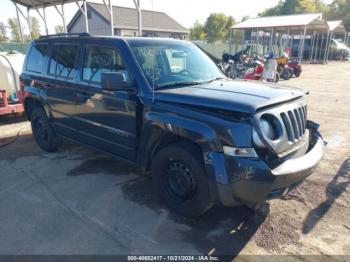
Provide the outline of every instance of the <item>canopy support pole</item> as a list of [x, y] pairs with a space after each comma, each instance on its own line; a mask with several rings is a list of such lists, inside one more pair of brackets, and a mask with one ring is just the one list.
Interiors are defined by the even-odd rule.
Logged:
[[258, 56], [259, 52], [259, 36], [260, 38], [259, 34], [259, 30], [260, 29], [256, 28], [256, 50], [255, 51]]
[[270, 40], [269, 47], [271, 53], [272, 51], [273, 41], [274, 33], [274, 29], [272, 28], [270, 36]]
[[43, 14], [40, 13], [39, 9], [35, 7], [35, 9], [38, 14], [44, 23], [44, 24], [46, 35], [48, 35], [48, 29], [46, 19], [46, 14], [45, 7], [43, 7]]
[[318, 32], [316, 36], [317, 36], [315, 44], [315, 48], [314, 59], [315, 64], [317, 61], [317, 57], [319, 49], [319, 33]]
[[33, 40], [32, 30], [30, 18], [30, 8], [27, 8], [27, 20], [29, 32], [30, 40]]
[[329, 51], [331, 43], [332, 35], [333, 37], [333, 32], [330, 32], [329, 40], [328, 47], [326, 53], [327, 51], [327, 64], [329, 60]]
[[140, 37], [143, 35], [142, 30], [142, 13], [140, 4], [140, 0], [133, 0], [138, 13], [138, 33]]
[[229, 52], [231, 55], [232, 51], [232, 30], [233, 29], [229, 28]]
[[82, 13], [84, 15], [85, 21], [85, 25], [86, 33], [89, 33], [88, 17], [87, 12], [87, 7], [86, 0], [83, 0], [83, 8], [79, 5], [78, 1], [75, 1], [75, 2], [79, 9]]
[[242, 35], [242, 45], [241, 49], [244, 49], [245, 41], [245, 29], [241, 32], [243, 32]]
[[327, 63], [326, 58], [328, 48], [329, 40], [329, 35], [330, 31], [328, 30], [327, 32], [326, 43], [324, 55], [323, 62], [324, 64]]
[[111, 35], [112, 36], [114, 36], [114, 30], [113, 13], [113, 8], [111, 0], [108, 0], [108, 4], [107, 5], [106, 0], [103, 0], [103, 2], [108, 13], [109, 13], [110, 19]]
[[11, 2], [15, 5], [16, 9], [17, 21], [19, 29], [20, 35], [20, 39], [23, 44], [24, 41], [22, 29], [20, 18], [19, 13], [19, 8], [15, 2]]
[[300, 56], [300, 61], [303, 59], [304, 47], [306, 35], [307, 30], [307, 26], [305, 24], [304, 31], [302, 42]]
[[54, 6], [56, 10], [59, 14], [61, 16], [64, 29], [64, 33], [67, 33], [67, 28], [65, 19], [64, 8], [64, 4], [62, 1], [61, 6], [61, 12], [56, 5]]
[[[323, 46], [324, 40], [324, 34], [322, 34], [321, 37], [321, 42], [320, 49], [321, 51]], [[321, 64], [321, 55], [322, 55], [320, 50], [318, 60]]]

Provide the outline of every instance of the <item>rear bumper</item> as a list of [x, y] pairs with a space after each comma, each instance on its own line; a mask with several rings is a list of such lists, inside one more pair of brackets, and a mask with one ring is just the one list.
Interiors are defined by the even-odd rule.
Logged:
[[307, 153], [301, 157], [287, 160], [280, 165], [273, 169], [269, 168], [266, 163], [259, 159], [248, 159], [229, 157], [225, 157], [226, 174], [229, 176], [226, 184], [222, 183], [216, 183], [216, 201], [226, 206], [231, 206], [250, 203], [258, 203], [270, 199], [279, 197], [285, 194], [300, 184], [305, 178], [311, 174], [324, 155], [324, 141], [318, 132], [314, 132]]

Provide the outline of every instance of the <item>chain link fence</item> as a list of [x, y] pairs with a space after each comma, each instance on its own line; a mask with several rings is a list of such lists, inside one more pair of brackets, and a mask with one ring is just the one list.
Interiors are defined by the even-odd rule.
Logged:
[[19, 52], [23, 54], [27, 54], [26, 53], [28, 49], [29, 44], [27, 43], [17, 43], [12, 42], [8, 43], [0, 43], [0, 52], [15, 51]]

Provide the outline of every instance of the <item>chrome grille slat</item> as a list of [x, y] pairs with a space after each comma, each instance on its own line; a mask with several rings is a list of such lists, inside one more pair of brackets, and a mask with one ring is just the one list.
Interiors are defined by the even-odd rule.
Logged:
[[299, 113], [298, 109], [294, 109], [294, 114], [297, 122], [298, 130], [298, 140], [301, 136], [302, 137], [303, 132], [302, 123], [302, 119], [300, 114]]
[[292, 111], [288, 111], [288, 115], [291, 121], [292, 127], [294, 134], [294, 140], [298, 139], [299, 135], [299, 133], [296, 120], [293, 112]]
[[302, 108], [298, 108], [299, 114], [301, 116], [302, 126], [302, 132], [303, 130], [302, 134], [304, 135], [305, 131], [305, 116]]
[[306, 123], [307, 119], [306, 110], [306, 106], [301, 106], [292, 109], [288, 111], [280, 113], [281, 118], [286, 130], [287, 136], [289, 141], [293, 143], [297, 141], [303, 137], [306, 131]]
[[288, 138], [289, 141], [294, 141], [294, 134], [293, 130], [291, 126], [291, 123], [286, 113], [282, 113], [280, 114], [283, 122], [286, 129], [286, 131]]

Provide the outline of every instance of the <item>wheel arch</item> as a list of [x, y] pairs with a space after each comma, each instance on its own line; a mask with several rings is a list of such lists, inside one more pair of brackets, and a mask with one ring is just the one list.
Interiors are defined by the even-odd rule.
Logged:
[[24, 90], [24, 96], [23, 100], [24, 110], [27, 117], [30, 122], [31, 118], [31, 113], [34, 107], [41, 107], [46, 113], [48, 117], [50, 116], [49, 109], [47, 102], [47, 98], [40, 89], [31, 86], [29, 87], [25, 87]]
[[148, 113], [146, 116], [145, 122], [140, 141], [139, 156], [138, 154], [139, 163], [144, 171], [149, 171], [154, 157], [159, 150], [171, 144], [183, 142], [193, 145], [201, 154], [204, 157], [206, 153], [212, 150], [218, 150], [219, 147], [217, 143], [215, 131], [205, 124], [194, 120], [174, 115], [170, 115], [165, 113]]

